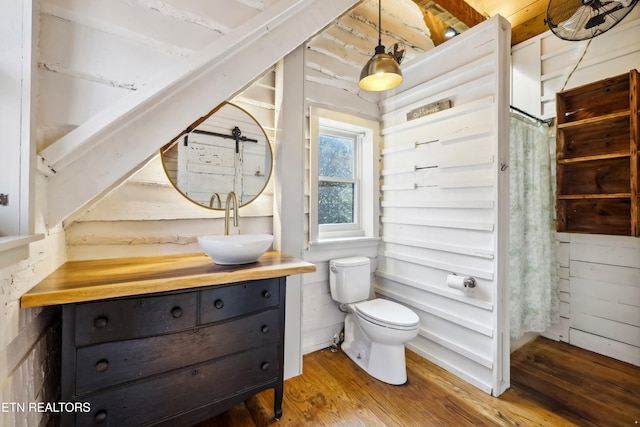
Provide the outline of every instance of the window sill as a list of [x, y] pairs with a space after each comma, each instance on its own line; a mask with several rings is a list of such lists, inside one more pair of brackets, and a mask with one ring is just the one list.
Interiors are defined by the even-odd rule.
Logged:
[[380, 241], [380, 237], [351, 237], [345, 238], [326, 239], [314, 241], [310, 241], [308, 245], [308, 252], [321, 251], [325, 251], [334, 249], [355, 248], [370, 247], [377, 246]]
[[33, 234], [35, 235], [21, 236], [12, 236], [0, 237], [0, 253], [4, 252], [25, 246], [33, 242], [44, 239], [45, 235], [43, 234]]

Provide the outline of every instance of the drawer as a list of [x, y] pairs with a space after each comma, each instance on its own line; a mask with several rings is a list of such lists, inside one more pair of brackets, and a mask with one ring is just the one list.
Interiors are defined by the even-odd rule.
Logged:
[[105, 343], [76, 349], [76, 395], [82, 395], [98, 389], [158, 374], [249, 349], [276, 343], [281, 335], [279, 328], [279, 311], [275, 309], [261, 312], [254, 315], [233, 321], [166, 335], [116, 342]]
[[150, 378], [82, 397], [79, 401], [88, 402], [91, 408], [89, 413], [76, 413], [76, 426], [116, 426], [121, 427], [145, 425], [179, 413], [213, 403], [229, 396], [241, 393], [254, 387], [259, 391], [265, 388], [265, 383], [278, 381], [281, 370], [278, 361], [277, 344], [264, 348], [251, 350], [235, 355]]
[[237, 284], [225, 286], [217, 286], [202, 292], [200, 311], [200, 323], [203, 324], [215, 322], [239, 316], [256, 311], [279, 305], [279, 279], [268, 279], [248, 282], [242, 282]]
[[155, 296], [139, 297], [87, 303], [76, 304], [75, 331], [75, 340], [76, 346], [80, 346], [104, 342], [149, 336], [191, 328], [196, 325], [197, 315], [197, 292], [189, 292]]

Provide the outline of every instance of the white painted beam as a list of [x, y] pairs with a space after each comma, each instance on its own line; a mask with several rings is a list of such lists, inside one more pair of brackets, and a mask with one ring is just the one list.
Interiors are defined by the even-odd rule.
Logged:
[[47, 222], [51, 226], [60, 222], [73, 212], [116, 186], [147, 161], [162, 146], [195, 120], [223, 101], [229, 99], [264, 71], [354, 5], [357, 0], [337, 0], [330, 2], [319, 0], [281, 0], [258, 15], [169, 71], [164, 76], [132, 94], [71, 132], [41, 152], [42, 164], [49, 167], [48, 206]]
[[[276, 83], [276, 124], [278, 136], [275, 148], [275, 174], [284, 178], [276, 181], [274, 191], [275, 200], [274, 211], [274, 248], [288, 254], [302, 259], [304, 254], [304, 216], [305, 130], [305, 96], [304, 65], [305, 47], [301, 46], [293, 52], [285, 57], [281, 65], [276, 68], [277, 78], [280, 84]], [[300, 274], [287, 277], [284, 378], [288, 378], [302, 374], [302, 311], [302, 283]]]

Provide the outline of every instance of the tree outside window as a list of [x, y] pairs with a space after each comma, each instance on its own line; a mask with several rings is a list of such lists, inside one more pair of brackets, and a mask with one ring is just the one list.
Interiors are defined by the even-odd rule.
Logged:
[[345, 133], [321, 129], [319, 141], [318, 214], [318, 223], [323, 225], [328, 224], [357, 224], [357, 209], [358, 177], [357, 165], [358, 135], [353, 133]]

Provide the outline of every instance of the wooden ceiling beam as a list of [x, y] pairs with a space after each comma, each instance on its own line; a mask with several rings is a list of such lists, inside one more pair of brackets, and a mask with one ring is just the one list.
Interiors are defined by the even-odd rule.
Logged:
[[444, 22], [429, 12], [428, 12], [421, 8], [423, 19], [430, 33], [433, 42], [435, 46], [437, 46], [443, 43], [447, 40], [444, 36], [444, 32], [447, 26]]
[[428, 11], [430, 7], [434, 4], [445, 10], [470, 28], [486, 20], [488, 18], [481, 14], [464, 1], [456, 0], [412, 0], [421, 8]]
[[[489, 18], [472, 7], [467, 1], [457, 0], [412, 0], [419, 6], [423, 13], [424, 20], [432, 35], [432, 39], [435, 45], [438, 45], [445, 41], [443, 34], [444, 29], [448, 26], [452, 26], [460, 31], [455, 25], [452, 25], [452, 21], [456, 21], [470, 28], [480, 23]], [[548, 27], [545, 23], [546, 13], [546, 9], [533, 17], [512, 27], [512, 33], [511, 42], [512, 46], [527, 40], [547, 31]], [[528, 13], [535, 12], [530, 9]]]
[[548, 26], [545, 22], [546, 16], [546, 11], [512, 28], [512, 33], [511, 44], [512, 46], [527, 40], [540, 34], [548, 30]]

